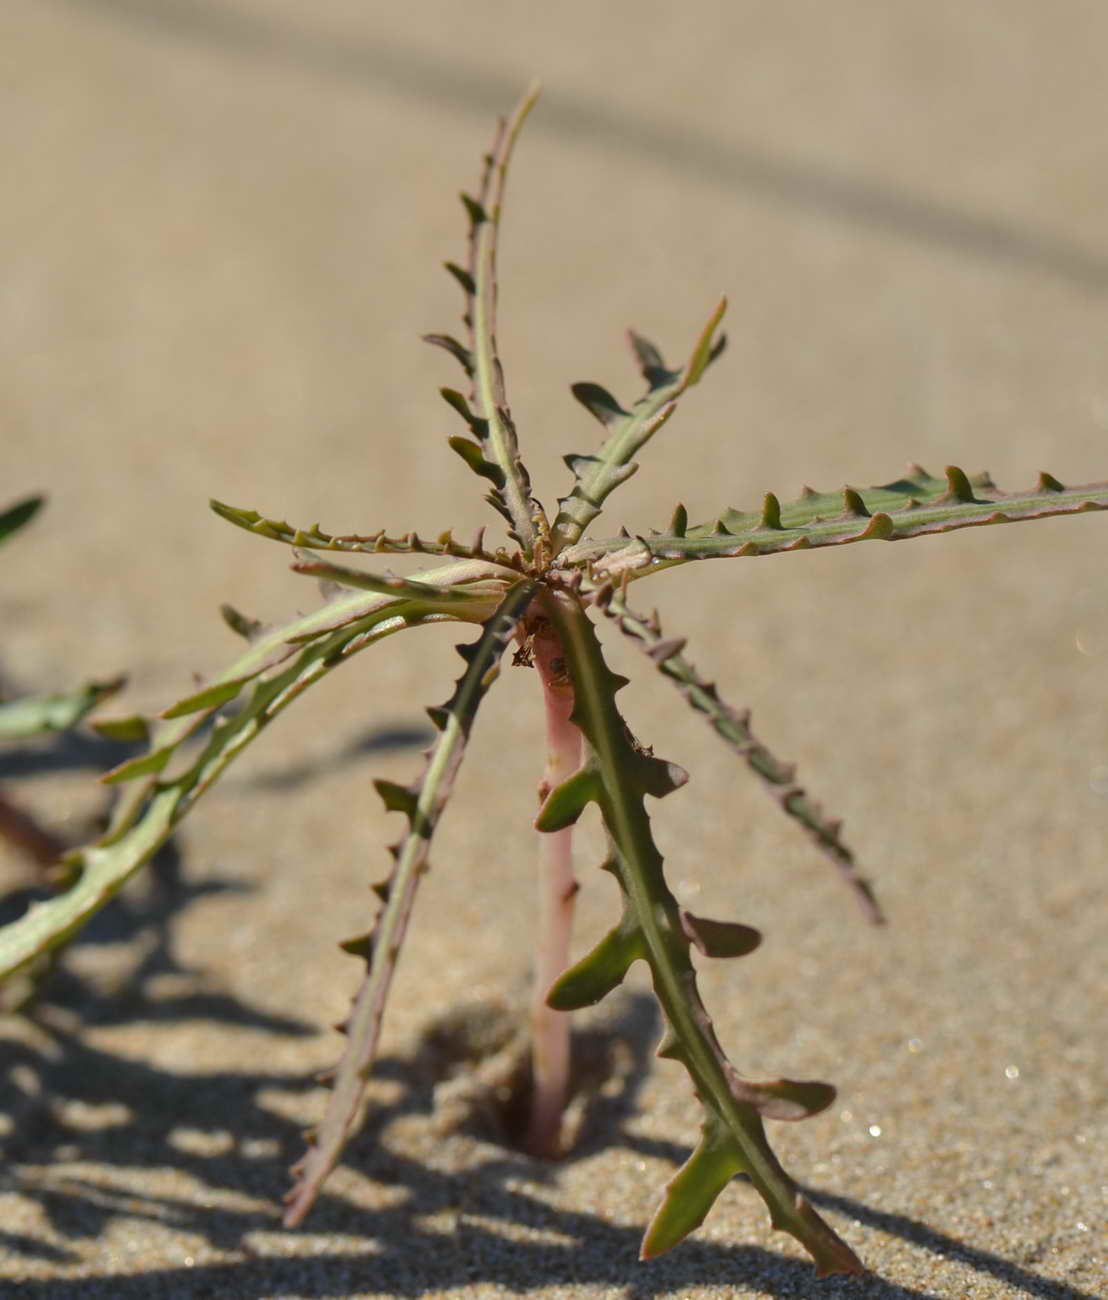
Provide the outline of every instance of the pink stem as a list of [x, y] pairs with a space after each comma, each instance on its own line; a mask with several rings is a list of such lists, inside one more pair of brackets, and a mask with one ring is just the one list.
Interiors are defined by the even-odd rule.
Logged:
[[[570, 1029], [568, 1016], [545, 1005], [547, 991], [568, 966], [577, 881], [573, 875], [572, 844], [573, 828], [540, 834], [538, 947], [531, 1010], [533, 1092], [526, 1146], [533, 1155], [553, 1159], [561, 1153], [560, 1138], [561, 1121], [567, 1097], [570, 1060]], [[535, 634], [532, 648], [543, 688], [546, 713], [547, 760], [539, 790], [540, 803], [553, 788], [577, 771], [581, 761], [582, 735], [570, 719], [574, 704], [573, 686], [565, 675], [560, 642], [545, 622]]]

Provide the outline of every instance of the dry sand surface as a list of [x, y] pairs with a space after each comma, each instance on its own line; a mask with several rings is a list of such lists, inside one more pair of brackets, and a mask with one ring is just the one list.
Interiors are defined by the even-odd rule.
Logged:
[[[891, 480], [908, 461], [991, 470], [1001, 487], [1108, 476], [1108, 8], [1090, 0], [586, 3], [331, 0], [5, 0], [0, 20], [4, 176], [0, 500], [47, 490], [49, 510], [4, 552], [0, 654], [7, 685], [31, 691], [128, 670], [127, 709], [161, 709], [238, 652], [215, 610], [222, 600], [271, 621], [319, 599], [279, 548], [221, 524], [205, 508], [209, 495], [336, 531], [470, 529], [488, 517], [472, 478], [443, 444], [457, 424], [434, 392], [456, 372], [416, 336], [456, 326], [458, 292], [436, 264], [461, 252], [460, 206], [494, 122], [535, 74], [548, 86], [518, 152], [503, 249], [501, 334], [511, 398], [540, 498], [566, 491], [562, 453], [590, 449], [596, 428], [566, 393], [577, 378], [637, 392], [620, 333], [630, 323], [678, 354], [722, 291], [731, 297], [729, 352], [661, 436], [611, 512], [612, 525], [663, 526], [679, 498], [694, 519], [777, 492]], [[370, 776], [409, 779], [427, 726], [420, 707], [444, 699], [457, 669], [450, 632], [434, 628], [355, 660], [279, 721], [186, 823], [169, 856], [72, 949], [33, 1027], [10, 1024], [0, 1078], [9, 1112], [0, 1212], [0, 1294], [30, 1300], [281, 1297], [822, 1297], [1085, 1300], [1108, 1294], [1105, 1029], [1108, 826], [1108, 519], [1095, 515], [896, 546], [865, 546], [664, 574], [650, 593], [674, 633], [837, 815], [891, 914], [887, 931], [868, 930], [820, 858], [630, 646], [612, 645], [614, 663], [642, 678], [620, 698], [636, 734], [694, 773], [655, 818], [677, 892], [698, 909], [763, 929], [763, 950], [702, 977], [721, 1038], [744, 1073], [833, 1079], [840, 1097], [822, 1117], [773, 1133], [786, 1162], [873, 1274], [821, 1282], [746, 1187], [731, 1186], [694, 1239], [650, 1265], [635, 1256], [660, 1187], [696, 1139], [697, 1107], [679, 1067], [652, 1058], [659, 1030], [641, 976], [605, 1012], [583, 1053], [607, 1072], [584, 1101], [578, 1146], [554, 1168], [509, 1151], [458, 1082], [465, 1056], [490, 1049], [526, 983], [533, 902], [534, 677], [509, 669], [479, 722], [396, 984], [367, 1129], [300, 1232], [278, 1226], [285, 1171], [324, 1100], [313, 1073], [329, 1064], [359, 967], [334, 944], [365, 925], [395, 826], [371, 791]], [[0, 751], [4, 787], [64, 834], [80, 835], [101, 805], [91, 777], [113, 757], [99, 742], [80, 740]], [[582, 874], [580, 949], [616, 918], [593, 829]], [[18, 883], [24, 866], [0, 848], [0, 877]]]

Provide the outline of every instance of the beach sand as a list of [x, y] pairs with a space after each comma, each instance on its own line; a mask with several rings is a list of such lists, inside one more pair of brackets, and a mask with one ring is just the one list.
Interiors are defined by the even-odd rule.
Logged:
[[[300, 1231], [279, 1227], [287, 1170], [326, 1097], [313, 1076], [332, 1063], [360, 966], [335, 945], [368, 925], [397, 824], [372, 792], [371, 777], [408, 780], [459, 665], [451, 629], [432, 628], [359, 657], [276, 722], [184, 823], [172, 850], [71, 948], [31, 1022], [4, 1027], [5, 1176], [0, 1187], [0, 1294], [30, 1300], [309, 1297], [821, 1297], [1086, 1300], [1106, 1294], [1105, 864], [1108, 859], [1108, 520], [1092, 515], [893, 546], [860, 546], [660, 574], [639, 596], [719, 687], [844, 827], [891, 920], [871, 929], [813, 848], [634, 648], [606, 629], [613, 665], [636, 678], [619, 701], [638, 738], [692, 771], [691, 783], [652, 813], [675, 892], [695, 911], [757, 925], [766, 941], [748, 960], [704, 966], [700, 982], [723, 1045], [745, 1075], [830, 1079], [839, 1097], [822, 1117], [771, 1131], [785, 1164], [873, 1273], [822, 1281], [747, 1186], [729, 1186], [696, 1236], [656, 1262], [638, 1263], [638, 1245], [663, 1185], [697, 1140], [698, 1106], [680, 1066], [653, 1058], [660, 1029], [642, 973], [580, 1025], [576, 1145], [563, 1162], [542, 1165], [505, 1146], [489, 1096], [503, 1075], [527, 981], [535, 895], [532, 815], [542, 752], [535, 676], [506, 667], [482, 714], [438, 838], [394, 989], [366, 1126]], [[128, 671], [117, 712], [162, 709], [239, 654], [218, 604], [273, 622], [319, 602], [283, 549], [222, 524], [205, 508], [209, 496], [331, 531], [469, 531], [492, 518], [464, 465], [443, 445], [459, 424], [434, 391], [459, 377], [418, 335], [457, 328], [458, 292], [437, 264], [462, 255], [461, 206], [496, 122], [536, 75], [547, 88], [521, 141], [504, 220], [500, 335], [512, 406], [538, 495], [550, 507], [569, 487], [561, 455], [594, 448], [598, 431], [566, 389], [589, 378], [632, 400], [639, 386], [620, 333], [632, 324], [677, 359], [725, 291], [730, 349], [650, 448], [605, 518], [634, 532], [666, 525], [678, 499], [696, 521], [763, 497], [893, 480], [909, 461], [990, 470], [1002, 488], [1108, 478], [1108, 8], [1012, 3], [584, 5], [294, 3], [280, 0], [10, 0], [4, 10], [2, 501], [45, 490], [48, 510], [3, 552], [0, 667], [10, 688], [37, 692]], [[64, 836], [85, 836], [106, 798], [93, 777], [117, 755], [87, 737], [0, 751], [3, 787]], [[617, 919], [617, 901], [593, 823], [583, 827], [578, 953]], [[25, 882], [26, 867], [0, 845], [0, 881]]]

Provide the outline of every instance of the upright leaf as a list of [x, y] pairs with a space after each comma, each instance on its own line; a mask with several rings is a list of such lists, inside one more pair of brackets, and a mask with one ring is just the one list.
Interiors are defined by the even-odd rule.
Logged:
[[497, 286], [497, 247], [506, 176], [515, 140], [540, 91], [533, 85], [509, 119], [501, 119], [492, 150], [488, 155], [477, 199], [462, 195], [469, 222], [467, 267], [446, 264], [462, 288], [466, 302], [463, 318], [469, 341], [468, 348], [446, 335], [428, 335], [426, 340], [446, 349], [459, 361], [471, 381], [469, 411], [460, 395], [444, 388], [444, 397], [463, 414], [477, 442], [460, 439], [451, 442], [476, 472], [495, 484], [488, 498], [505, 519], [526, 560], [533, 559], [538, 539], [548, 528], [541, 508], [532, 496], [530, 478], [519, 453], [517, 434], [507, 401], [496, 336]]
[[560, 509], [550, 535], [553, 555], [574, 544], [601, 510], [608, 495], [638, 469], [632, 458], [671, 416], [682, 393], [698, 382], [707, 366], [723, 351], [726, 336], [714, 337], [726, 309], [726, 300], [722, 298], [700, 335], [685, 365], [678, 372], [667, 369], [657, 348], [632, 331], [630, 335], [631, 344], [648, 384], [647, 392], [626, 412], [608, 392], [592, 382], [573, 385], [574, 396], [611, 432], [596, 455], [574, 454], [564, 457], [576, 480], [569, 495], [559, 500]]
[[344, 1028], [348, 1044], [336, 1071], [326, 1114], [304, 1158], [294, 1167], [295, 1183], [287, 1198], [286, 1226], [296, 1226], [309, 1211], [323, 1183], [358, 1124], [365, 1087], [372, 1065], [388, 994], [420, 878], [427, 869], [430, 842], [451, 791], [477, 709], [495, 677], [501, 657], [533, 597], [535, 585], [524, 582], [513, 588], [486, 624], [476, 642], [458, 648], [467, 666], [447, 704], [428, 711], [439, 733], [429, 750], [422, 778], [409, 788], [378, 782], [378, 790], [390, 810], [402, 811], [408, 819], [408, 831], [392, 849], [393, 867], [389, 877], [376, 888], [383, 904], [371, 932], [343, 945], [367, 961], [366, 975]]

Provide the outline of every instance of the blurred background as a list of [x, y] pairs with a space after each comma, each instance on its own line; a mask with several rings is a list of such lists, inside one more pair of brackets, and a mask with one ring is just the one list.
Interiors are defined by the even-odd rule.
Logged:
[[[350, 0], [6, 0], [1, 17], [3, 202], [0, 206], [0, 504], [43, 490], [48, 509], [3, 555], [0, 669], [12, 688], [39, 691], [128, 671], [127, 709], [160, 709], [238, 652], [215, 611], [222, 600], [269, 621], [315, 605], [313, 587], [287, 572], [288, 553], [212, 517], [209, 496], [335, 532], [467, 529], [487, 520], [476, 481], [444, 445], [457, 423], [435, 390], [458, 379], [450, 359], [418, 343], [420, 333], [456, 329], [460, 295], [438, 264], [462, 254], [461, 189], [472, 187], [496, 122], [536, 76], [546, 89], [518, 145], [501, 256], [500, 334], [510, 398], [537, 493], [549, 507], [569, 486], [561, 455], [593, 448], [598, 428], [568, 395], [569, 382], [592, 378], [628, 400], [640, 385], [621, 338], [631, 324], [679, 359], [722, 292], [729, 296], [729, 350], [672, 421], [608, 512], [612, 527], [663, 527], [679, 499], [696, 521], [763, 496], [893, 480], [908, 461], [990, 470], [1001, 488], [1028, 487], [1042, 468], [1071, 483], [1108, 477], [1108, 8], [1094, 1], [958, 3], [954, 0], [685, 0], [685, 4], [421, 0], [401, 6]], [[643, 594], [704, 669], [840, 815], [900, 928], [879, 948], [862, 932], [852, 973], [826, 964], [854, 917], [804, 840], [742, 783], [702, 727], [649, 681], [622, 696], [634, 730], [692, 769], [698, 799], [674, 798], [667, 844], [692, 858], [675, 879], [735, 909], [715, 864], [743, 864], [742, 919], [774, 929], [767, 986], [827, 1000], [891, 1044], [929, 1036], [905, 1018], [925, 987], [920, 1020], [949, 1044], [975, 1042], [966, 1103], [975, 1124], [991, 1114], [987, 1081], [1014, 1060], [1003, 1023], [1054, 1062], [1080, 1052], [1108, 827], [1108, 607], [1103, 516], [667, 574]], [[410, 776], [424, 705], [443, 699], [457, 668], [444, 636], [430, 632], [350, 667], [285, 719], [188, 830], [192, 869], [248, 881], [262, 893], [209, 899], [180, 943], [231, 990], [321, 1025], [345, 1004], [351, 968], [329, 945], [351, 930], [351, 897], [369, 913], [365, 864], [395, 830], [367, 794], [368, 768], [342, 757], [374, 749], [374, 775]], [[445, 870], [427, 886], [463, 925], [486, 925], [472, 873], [524, 927], [531, 909], [529, 787], [498, 830], [500, 744], [542, 758], [518, 711], [537, 689], [509, 672], [461, 784], [482, 815], [458, 813]], [[515, 922], [443, 954], [441, 934], [416, 933], [417, 954], [478, 990], [526, 967]], [[21, 797], [57, 829], [88, 811], [88, 771], [17, 783]], [[850, 1083], [854, 1056], [828, 1033], [803, 1066]], [[455, 995], [437, 982], [417, 1004], [397, 1003], [397, 1041]], [[947, 1022], [968, 969], [985, 999], [971, 1027]], [[799, 1068], [785, 1029], [764, 1048], [773, 1068]], [[252, 934], [232, 953], [221, 935]]]

